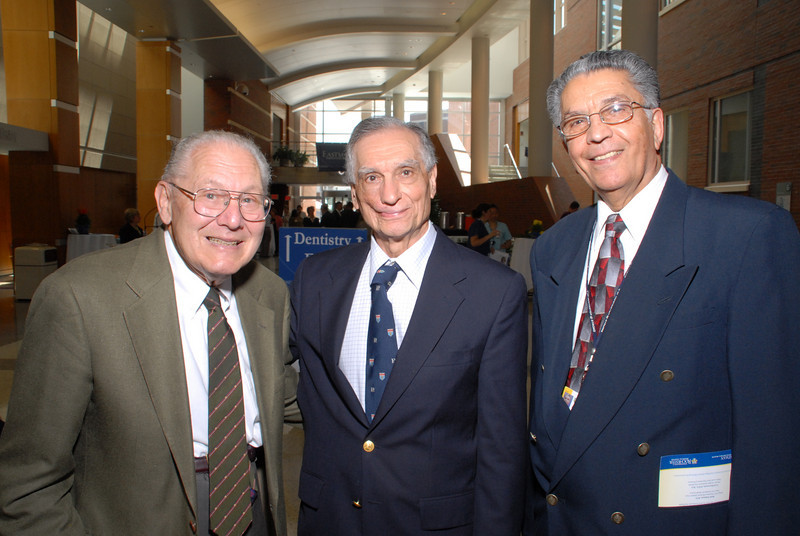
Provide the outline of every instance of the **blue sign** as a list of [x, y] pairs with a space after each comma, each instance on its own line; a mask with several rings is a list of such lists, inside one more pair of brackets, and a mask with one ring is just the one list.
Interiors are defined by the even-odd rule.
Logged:
[[279, 275], [286, 281], [292, 281], [296, 270], [302, 260], [312, 255], [326, 250], [366, 241], [368, 237], [367, 229], [337, 228], [293, 227], [281, 227], [279, 231], [280, 250]]

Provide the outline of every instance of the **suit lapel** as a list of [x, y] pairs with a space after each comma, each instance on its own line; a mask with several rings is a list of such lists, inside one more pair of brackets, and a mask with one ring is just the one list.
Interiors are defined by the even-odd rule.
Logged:
[[347, 249], [347, 254], [341, 256], [336, 264], [330, 267], [324, 285], [320, 286], [317, 300], [320, 305], [317, 331], [320, 335], [321, 352], [327, 372], [340, 396], [352, 414], [366, 426], [367, 420], [357, 396], [349, 382], [339, 367], [339, 358], [358, 280], [364, 263], [369, 252], [370, 242], [367, 241]]
[[551, 441], [557, 449], [570, 412], [562, 401], [561, 396], [569, 367], [569, 356], [574, 345], [574, 325], [575, 313], [582, 287], [579, 283], [584, 269], [586, 252], [596, 214], [596, 210], [587, 210], [569, 217], [584, 218], [580, 225], [580, 240], [560, 243], [558, 247], [562, 250], [559, 262], [549, 274], [539, 272], [534, 274], [536, 291], [539, 296], [539, 302], [553, 305], [552, 311], [540, 311], [542, 326], [541, 336], [543, 340], [544, 369], [542, 399], [537, 402], [543, 405], [544, 423]]
[[633, 390], [657, 347], [671, 317], [694, 277], [698, 267], [683, 265], [684, 217], [686, 208], [687, 188], [674, 175], [670, 175], [645, 236], [625, 279], [612, 312], [608, 319], [602, 338], [577, 402], [569, 417], [562, 437], [553, 472], [553, 485], [559, 480], [610, 422]]
[[158, 232], [153, 236], [144, 238], [129, 275], [128, 286], [140, 297], [124, 313], [125, 321], [158, 418], [188, 499], [194, 509], [196, 502], [196, 486], [193, 456], [191, 422], [183, 358], [173, 280], [167, 257], [162, 233]]
[[455, 285], [466, 277], [464, 272], [459, 269], [458, 259], [460, 246], [452, 243], [442, 232], [437, 229], [437, 237], [427, 265], [414, 310], [407, 331], [397, 355], [397, 359], [372, 424], [377, 425], [403, 394], [429, 356], [459, 308], [464, 299]]

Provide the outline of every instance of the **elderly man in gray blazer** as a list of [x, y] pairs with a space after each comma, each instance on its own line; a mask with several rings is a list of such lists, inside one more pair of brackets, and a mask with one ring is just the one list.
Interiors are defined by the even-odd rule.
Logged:
[[[296, 376], [288, 362], [289, 300], [284, 282], [251, 260], [261, 240], [268, 209], [269, 165], [252, 141], [228, 132], [206, 132], [183, 140], [176, 148], [155, 191], [160, 216], [168, 228], [131, 243], [72, 261], [41, 283], [32, 302], [15, 374], [6, 426], [0, 444], [0, 534], [77, 534], [153, 535], [208, 534], [208, 526], [218, 534], [286, 534], [281, 467], [282, 423], [298, 414], [295, 402]], [[209, 364], [216, 349], [206, 328], [217, 306], [222, 312], [220, 324], [235, 356], [230, 360], [238, 394], [235, 411], [244, 415], [235, 425], [235, 457], [243, 462], [245, 478], [236, 484], [243, 512], [235, 528], [217, 528], [214, 516], [214, 432], [210, 423]], [[213, 308], [204, 302], [214, 294], [217, 301]]]

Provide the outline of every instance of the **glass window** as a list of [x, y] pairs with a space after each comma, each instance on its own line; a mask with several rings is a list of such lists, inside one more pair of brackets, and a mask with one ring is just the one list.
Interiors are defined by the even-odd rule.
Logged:
[[598, 22], [599, 26], [598, 33], [599, 40], [598, 47], [599, 50], [616, 49], [620, 48], [622, 28], [621, 29], [622, 11], [622, 0], [599, 0]]
[[686, 181], [688, 170], [688, 137], [689, 133], [688, 122], [689, 115], [687, 110], [674, 112], [666, 115], [666, 130], [664, 140], [662, 146], [662, 160], [665, 166], [672, 170], [682, 180]]
[[554, 34], [563, 29], [566, 25], [566, 0], [554, 0]]
[[[384, 100], [326, 100], [307, 107], [301, 111], [299, 136], [302, 142], [298, 148], [308, 154], [310, 165], [316, 165], [316, 149], [315, 142], [347, 142], [354, 127], [363, 119], [369, 117], [386, 115]], [[471, 108], [469, 100], [444, 100], [442, 104], [443, 108], [443, 129], [444, 133], [458, 136], [468, 152], [471, 148]], [[501, 101], [494, 100], [489, 102], [489, 165], [497, 165], [503, 162], [503, 145], [501, 141], [504, 121], [503, 106]], [[427, 130], [427, 101], [423, 99], [406, 99], [404, 103], [404, 120], [416, 123]]]
[[726, 182], [749, 182], [750, 152], [750, 92], [727, 97], [713, 101], [711, 133], [710, 175], [709, 180], [710, 184]]

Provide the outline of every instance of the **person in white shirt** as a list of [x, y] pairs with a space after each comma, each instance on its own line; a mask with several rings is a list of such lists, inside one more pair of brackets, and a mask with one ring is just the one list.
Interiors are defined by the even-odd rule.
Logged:
[[[377, 117], [362, 121], [353, 132], [347, 150], [347, 165], [352, 197], [373, 234], [369, 242], [319, 253], [301, 262], [292, 285], [293, 310], [291, 348], [302, 364], [297, 397], [304, 416], [305, 443], [299, 491], [301, 501], [298, 534], [304, 536], [421, 535], [425, 534], [518, 536], [521, 528], [525, 478], [525, 381], [527, 322], [526, 285], [519, 274], [451, 241], [429, 221], [431, 201], [436, 192], [435, 150], [424, 129], [392, 118]], [[393, 283], [384, 283], [390, 273], [396, 274]]]
[[[288, 349], [289, 313], [288, 289], [282, 280], [252, 260], [261, 240], [269, 205], [269, 166], [259, 148], [250, 140], [229, 132], [209, 131], [186, 138], [177, 145], [154, 192], [160, 215], [166, 227], [136, 241], [73, 260], [42, 282], [32, 301], [17, 364], [5, 428], [0, 444], [0, 534], [146, 534], [173, 535], [208, 534], [217, 506], [210, 505], [209, 470], [213, 472], [211, 414], [210, 327], [220, 326], [229, 346], [230, 379], [236, 386], [226, 398], [236, 407], [228, 414], [241, 416], [229, 435], [235, 445], [227, 452], [240, 462], [242, 479], [233, 483], [242, 511], [240, 535], [286, 534], [281, 463], [283, 422], [299, 420], [295, 394], [297, 380]], [[208, 295], [220, 301], [222, 320], [209, 327]]]
[[800, 349], [796, 335], [800, 319], [800, 235], [791, 214], [775, 205], [739, 196], [722, 195], [690, 187], [662, 165], [660, 152], [665, 130], [657, 73], [643, 59], [628, 50], [591, 52], [570, 65], [550, 86], [547, 97], [549, 113], [576, 171], [599, 196], [599, 203], [562, 219], [535, 241], [531, 254], [533, 302], [529, 450], [532, 469], [525, 534], [540, 536], [619, 534], [669, 536], [680, 534], [748, 535], [795, 533], [800, 525], [800, 510], [788, 506], [800, 501], [795, 475], [800, 471], [794, 439], [800, 436], [800, 390], [782, 381], [800, 365]]

